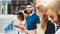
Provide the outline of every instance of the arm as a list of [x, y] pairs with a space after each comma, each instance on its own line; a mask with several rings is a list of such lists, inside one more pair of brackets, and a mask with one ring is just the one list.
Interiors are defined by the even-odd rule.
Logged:
[[22, 28], [18, 25], [14, 25], [15, 28]]

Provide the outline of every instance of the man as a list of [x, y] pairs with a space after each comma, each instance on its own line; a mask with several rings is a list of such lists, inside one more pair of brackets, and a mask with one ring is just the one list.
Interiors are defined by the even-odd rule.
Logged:
[[28, 34], [36, 34], [37, 24], [38, 23], [40, 23], [40, 19], [36, 13], [34, 11], [34, 5], [33, 7], [32, 3], [27, 3], [26, 6], [26, 8], [28, 15], [26, 18], [27, 30]]

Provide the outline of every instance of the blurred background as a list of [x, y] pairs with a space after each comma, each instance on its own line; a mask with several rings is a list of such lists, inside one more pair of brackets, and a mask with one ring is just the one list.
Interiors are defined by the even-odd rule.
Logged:
[[20, 11], [23, 11], [25, 8], [26, 3], [31, 2], [33, 3], [35, 7], [39, 5], [40, 4], [44, 4], [46, 6], [53, 1], [55, 0], [0, 0], [0, 14], [15, 14]]

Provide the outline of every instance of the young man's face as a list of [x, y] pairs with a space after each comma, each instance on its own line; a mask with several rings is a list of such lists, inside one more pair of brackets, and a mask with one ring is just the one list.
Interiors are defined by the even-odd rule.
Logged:
[[29, 14], [32, 13], [32, 12], [34, 9], [32, 5], [28, 5], [27, 4], [26, 9]]

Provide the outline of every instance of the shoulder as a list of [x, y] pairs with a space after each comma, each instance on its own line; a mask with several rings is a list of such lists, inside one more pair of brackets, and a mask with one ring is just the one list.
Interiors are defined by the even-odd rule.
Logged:
[[36, 12], [32, 15], [34, 15], [34, 17], [39, 17]]
[[38, 16], [39, 15], [35, 12], [34, 11], [34, 15]]

